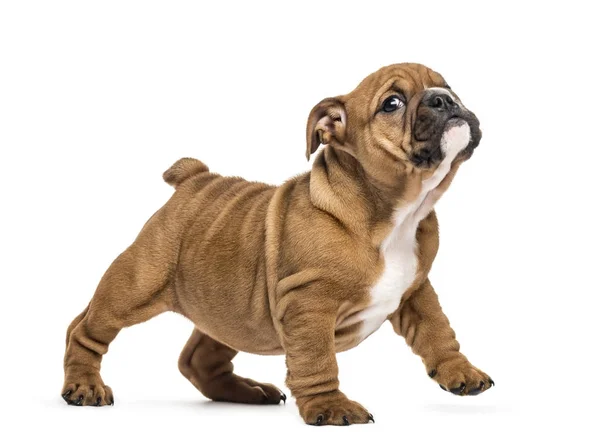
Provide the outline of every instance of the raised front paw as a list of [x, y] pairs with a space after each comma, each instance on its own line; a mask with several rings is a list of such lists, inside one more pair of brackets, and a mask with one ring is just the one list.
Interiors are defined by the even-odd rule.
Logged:
[[435, 368], [429, 369], [429, 376], [439, 383], [439, 386], [444, 390], [456, 395], [477, 395], [494, 386], [494, 382], [487, 374], [475, 367], [463, 357], [443, 361]]
[[342, 426], [352, 424], [367, 423], [374, 420], [373, 416], [359, 403], [349, 400], [344, 394], [339, 391], [335, 391], [329, 393], [296, 399], [302, 417], [307, 424], [319, 426], [324, 425], [338, 425]]

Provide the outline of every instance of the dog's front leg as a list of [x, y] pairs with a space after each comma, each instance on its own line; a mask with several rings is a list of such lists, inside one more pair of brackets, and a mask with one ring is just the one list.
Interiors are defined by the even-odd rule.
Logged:
[[404, 338], [415, 354], [419, 355], [425, 364], [429, 376], [438, 382], [441, 388], [454, 394], [461, 395], [476, 395], [490, 388], [495, 383], [488, 375], [472, 365], [460, 351], [460, 346], [446, 316], [442, 311], [437, 295], [428, 279], [421, 286], [404, 301], [390, 319], [396, 332]]
[[335, 325], [338, 303], [335, 289], [330, 285], [320, 282], [314, 282], [297, 289], [292, 290], [283, 297], [278, 310], [278, 317], [281, 336], [286, 355], [286, 362], [288, 369], [286, 383], [295, 397], [301, 416], [307, 424], [318, 425], [347, 425], [355, 423], [366, 423], [374, 417], [358, 403], [350, 400], [339, 390], [338, 371], [334, 339], [335, 335]]

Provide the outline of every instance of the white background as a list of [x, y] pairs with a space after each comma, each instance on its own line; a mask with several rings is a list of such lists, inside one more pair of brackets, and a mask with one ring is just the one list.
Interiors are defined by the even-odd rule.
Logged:
[[[598, 247], [599, 82], [597, 13], [571, 0], [563, 6], [479, 2], [475, 4], [369, 0], [358, 5], [347, 2], [256, 3], [202, 2], [2, 2], [0, 8], [0, 223], [1, 297], [1, 440], [6, 441], [155, 441], [244, 441], [248, 438], [267, 441], [362, 441], [384, 437], [390, 441], [522, 441], [552, 437], [574, 441], [598, 441]], [[467, 106], [479, 115], [484, 135], [480, 146], [437, 207], [441, 228], [441, 247], [431, 277], [466, 355], [494, 378], [498, 386], [476, 398], [458, 398], [442, 391], [427, 376], [421, 362], [387, 324], [357, 348], [339, 355], [341, 388], [375, 414], [376, 425], [318, 429], [303, 425], [293, 401], [277, 407], [227, 405], [208, 402], [177, 371], [177, 357], [193, 327], [187, 320], [170, 313], [120, 333], [103, 362], [103, 378], [117, 394], [113, 408], [69, 408], [60, 397], [65, 330], [71, 319], [85, 307], [108, 264], [134, 239], [145, 220], [170, 197], [172, 189], [160, 180], [162, 172], [181, 156], [196, 156], [220, 173], [275, 183], [306, 170], [304, 135], [307, 113], [321, 98], [348, 92], [366, 75], [384, 65], [404, 61], [419, 61], [442, 73]], [[241, 355], [235, 359], [237, 373], [284, 387], [284, 358]]]

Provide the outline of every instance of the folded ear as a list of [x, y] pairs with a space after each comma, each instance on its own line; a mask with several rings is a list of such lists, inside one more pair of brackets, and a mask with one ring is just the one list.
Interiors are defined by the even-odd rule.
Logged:
[[339, 98], [326, 98], [316, 105], [310, 113], [307, 124], [307, 141], [306, 156], [308, 160], [321, 144], [325, 145], [335, 143], [343, 145], [345, 140], [346, 124], [347, 117], [344, 105]]

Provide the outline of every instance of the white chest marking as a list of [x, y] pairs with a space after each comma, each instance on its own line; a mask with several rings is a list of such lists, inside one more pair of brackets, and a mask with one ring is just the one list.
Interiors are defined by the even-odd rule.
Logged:
[[438, 196], [431, 192], [436, 188], [447, 174], [456, 155], [466, 147], [470, 139], [470, 129], [466, 122], [447, 128], [442, 138], [441, 147], [445, 157], [431, 177], [423, 181], [421, 194], [413, 201], [396, 210], [394, 216], [394, 227], [381, 246], [381, 252], [384, 263], [384, 270], [376, 284], [370, 288], [371, 304], [359, 314], [362, 324], [360, 336], [364, 339], [380, 327], [383, 322], [398, 308], [402, 295], [412, 284], [416, 276], [418, 264], [417, 253], [416, 230], [420, 221], [431, 211]]

